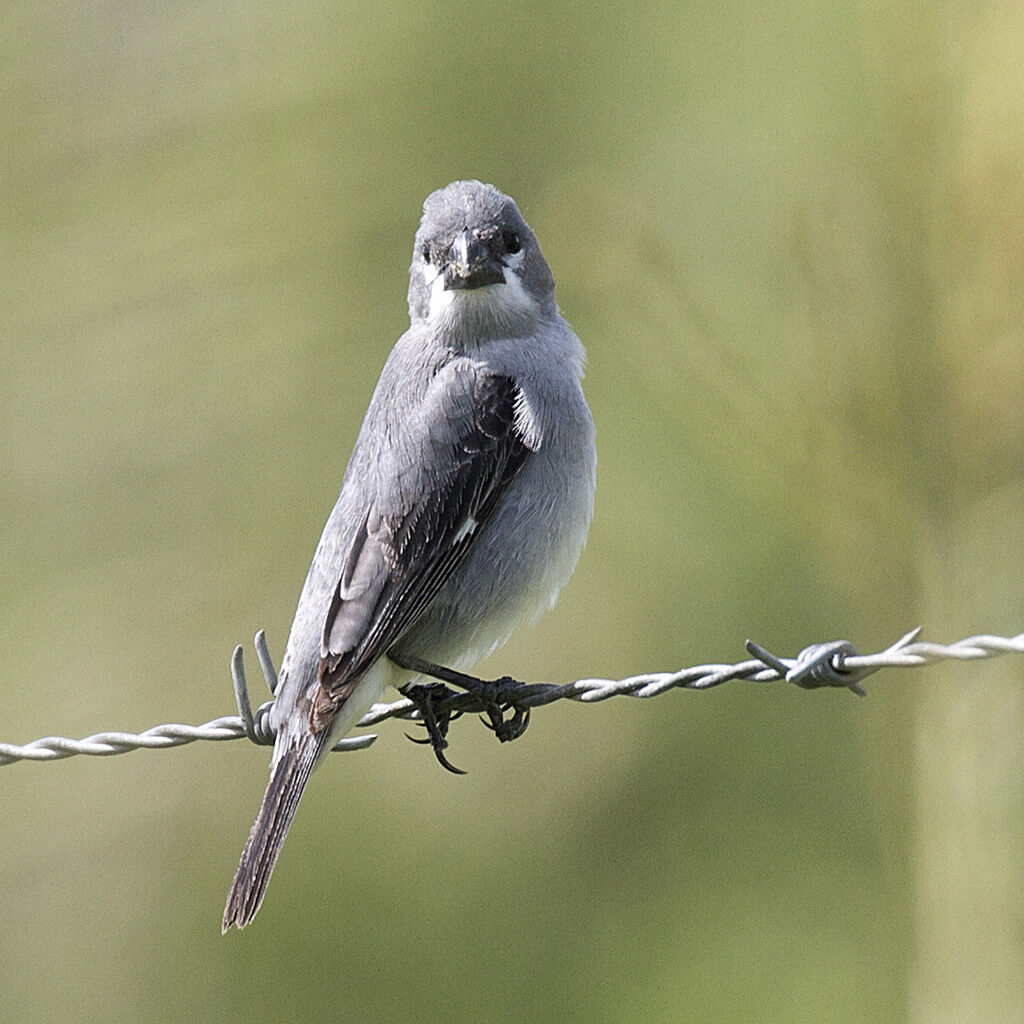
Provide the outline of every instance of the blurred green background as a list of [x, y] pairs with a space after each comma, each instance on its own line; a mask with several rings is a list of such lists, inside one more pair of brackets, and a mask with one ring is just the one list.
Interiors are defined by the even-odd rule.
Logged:
[[[423, 197], [456, 176], [490, 180], [517, 198], [554, 268], [561, 306], [590, 351], [586, 389], [599, 429], [599, 491], [590, 544], [557, 610], [483, 668], [552, 682], [742, 659], [746, 635], [784, 654], [839, 635], [873, 651], [920, 622], [931, 640], [1024, 629], [1024, 11], [1017, 3], [515, 4], [14, 3], [0, 11], [0, 637], [3, 741], [204, 720], [231, 712], [229, 652], [263, 626], [279, 659], [299, 589], [382, 361], [404, 326], [407, 267]], [[1011, 658], [875, 676], [863, 702], [845, 693], [733, 684], [713, 692], [541, 710], [523, 740], [503, 748], [472, 721], [455, 726], [452, 759], [472, 774], [454, 779], [390, 722], [371, 751], [335, 757], [311, 785], [257, 923], [221, 939], [222, 902], [265, 783], [268, 752], [240, 743], [5, 768], [0, 775], [0, 1020], [15, 1022], [130, 1020], [1004, 1022], [1024, 1020], [1024, 669]]]

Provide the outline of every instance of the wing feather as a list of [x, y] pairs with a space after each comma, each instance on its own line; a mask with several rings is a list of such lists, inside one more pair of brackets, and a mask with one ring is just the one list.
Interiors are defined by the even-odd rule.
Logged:
[[528, 457], [541, 443], [535, 431], [528, 435], [519, 427], [522, 393], [512, 377], [477, 370], [471, 384], [469, 413], [445, 422], [432, 421], [423, 458], [410, 467], [416, 485], [401, 487], [407, 498], [395, 509], [368, 508], [351, 544], [324, 624], [319, 675], [320, 688], [309, 714], [314, 730], [329, 722], [365, 670], [399, 639], [459, 566]]

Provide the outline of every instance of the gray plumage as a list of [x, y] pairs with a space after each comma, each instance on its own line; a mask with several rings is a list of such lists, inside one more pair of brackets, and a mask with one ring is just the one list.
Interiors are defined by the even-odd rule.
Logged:
[[222, 925], [244, 927], [258, 910], [303, 788], [327, 750], [380, 699], [387, 685], [403, 685], [411, 676], [386, 655], [466, 670], [506, 641], [515, 629], [550, 608], [575, 567], [591, 519], [596, 465], [593, 422], [581, 390], [584, 350], [555, 304], [553, 279], [534, 236], [511, 199], [489, 185], [471, 181], [454, 183], [428, 197], [415, 241], [408, 298], [411, 323], [385, 364], [300, 597], [282, 665], [272, 721], [277, 731], [270, 781], [229, 894]]

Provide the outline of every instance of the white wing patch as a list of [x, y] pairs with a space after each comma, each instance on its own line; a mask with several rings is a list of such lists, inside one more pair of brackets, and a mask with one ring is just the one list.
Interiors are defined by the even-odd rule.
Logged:
[[524, 443], [532, 452], [536, 452], [540, 449], [543, 437], [540, 423], [535, 411], [531, 406], [525, 392], [521, 387], [517, 387], [514, 409], [515, 421], [514, 419], [515, 428]]
[[468, 516], [454, 536], [453, 540], [453, 544], [457, 544], [467, 537], [473, 534], [479, 524], [477, 520], [472, 516]]

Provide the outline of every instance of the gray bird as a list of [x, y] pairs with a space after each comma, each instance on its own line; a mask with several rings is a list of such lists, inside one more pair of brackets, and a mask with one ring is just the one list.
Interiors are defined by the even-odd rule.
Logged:
[[246, 926], [257, 913], [302, 792], [312, 772], [335, 742], [352, 728], [391, 685], [401, 687], [425, 678], [410, 670], [418, 663], [465, 670], [506, 642], [516, 628], [537, 618], [553, 604], [576, 565], [592, 516], [596, 461], [593, 422], [581, 388], [585, 350], [556, 305], [552, 273], [514, 201], [490, 185], [460, 180], [428, 196], [415, 241], [408, 296], [411, 325], [396, 343], [381, 373], [342, 482], [339, 498], [326, 524], [296, 608], [271, 717], [276, 739], [268, 786], [228, 895], [221, 929]]

